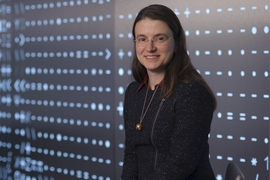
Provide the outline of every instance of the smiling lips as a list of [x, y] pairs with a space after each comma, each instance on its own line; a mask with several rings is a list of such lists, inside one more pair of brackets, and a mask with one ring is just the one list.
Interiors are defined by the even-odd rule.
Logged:
[[146, 59], [152, 59], [160, 57], [157, 55], [149, 55], [144, 57], [148, 58]]

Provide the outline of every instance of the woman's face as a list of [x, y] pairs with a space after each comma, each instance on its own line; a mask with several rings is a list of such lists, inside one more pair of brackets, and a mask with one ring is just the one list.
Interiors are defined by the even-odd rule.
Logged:
[[135, 42], [136, 54], [138, 59], [142, 65], [146, 68], [148, 72], [163, 73], [165, 72], [165, 68], [168, 63], [171, 59], [174, 53], [175, 49], [175, 45], [172, 31], [170, 29], [166, 23], [162, 21], [158, 20], [154, 20], [147, 18], [145, 19], [139, 20], [135, 26]]

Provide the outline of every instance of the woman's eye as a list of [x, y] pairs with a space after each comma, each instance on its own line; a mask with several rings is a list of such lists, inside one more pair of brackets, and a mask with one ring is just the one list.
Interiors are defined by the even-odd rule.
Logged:
[[163, 37], [158, 37], [157, 40], [159, 41], [163, 41], [167, 38]]
[[138, 38], [138, 41], [143, 42], [147, 40], [144, 38]]

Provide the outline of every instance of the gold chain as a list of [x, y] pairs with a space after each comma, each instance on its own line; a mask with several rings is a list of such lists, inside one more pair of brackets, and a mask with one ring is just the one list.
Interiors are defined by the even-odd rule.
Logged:
[[140, 121], [136, 126], [136, 130], [142, 130], [142, 122], [148, 110], [153, 99], [158, 88], [158, 86], [157, 86], [153, 94], [147, 107], [145, 111], [144, 110], [146, 103], [148, 93], [149, 89], [147, 86], [146, 96], [145, 97], [143, 106], [141, 115], [140, 120]]

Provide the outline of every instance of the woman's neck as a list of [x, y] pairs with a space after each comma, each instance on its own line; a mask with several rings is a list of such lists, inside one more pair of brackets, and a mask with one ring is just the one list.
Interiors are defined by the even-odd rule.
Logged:
[[148, 81], [148, 85], [151, 90], [154, 90], [156, 85], [160, 83], [164, 78], [164, 73], [149, 73], [148, 71], [148, 77], [149, 77]]

